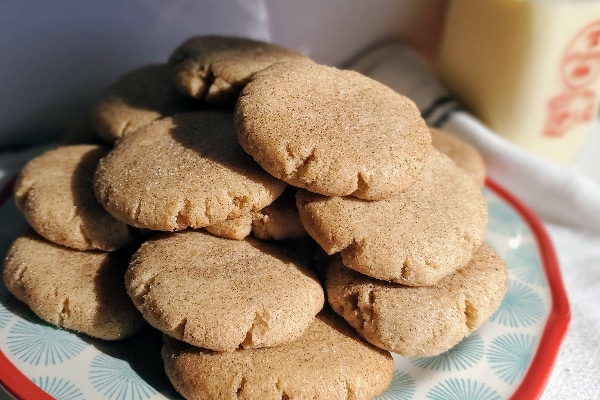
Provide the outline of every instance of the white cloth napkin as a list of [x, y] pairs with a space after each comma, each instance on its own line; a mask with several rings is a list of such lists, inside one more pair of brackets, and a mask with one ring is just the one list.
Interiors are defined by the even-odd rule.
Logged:
[[397, 42], [387, 42], [379, 45], [365, 52], [347, 66], [383, 83], [413, 100], [430, 125], [439, 127], [460, 137], [477, 147], [485, 158], [488, 176], [507, 189], [533, 211], [542, 221], [551, 237], [559, 262], [571, 309], [571, 321], [553, 370], [541, 399], [600, 399], [600, 291], [600, 184], [577, 173], [572, 169], [553, 163], [515, 146], [496, 134], [461, 107], [438, 82], [424, 60], [410, 48]]

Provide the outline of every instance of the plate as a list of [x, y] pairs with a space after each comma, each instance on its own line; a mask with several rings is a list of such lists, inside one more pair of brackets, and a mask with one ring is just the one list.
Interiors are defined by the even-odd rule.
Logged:
[[[407, 359], [394, 355], [395, 370], [389, 387], [377, 400], [442, 399], [481, 399], [536, 398], [540, 396], [547, 380], [569, 321], [569, 307], [552, 244], [543, 226], [536, 216], [499, 185], [488, 179], [483, 192], [489, 207], [489, 222], [485, 241], [503, 257], [509, 270], [508, 292], [497, 312], [480, 328], [448, 352], [435, 357]], [[160, 357], [161, 336], [158, 332], [150, 329], [132, 338], [119, 342], [105, 342], [52, 327], [38, 319], [28, 308], [13, 298], [0, 283], [0, 383], [18, 399], [107, 399], [116, 400], [181, 399], [173, 389], [164, 374]], [[11, 196], [11, 185], [6, 185], [0, 193], [0, 254], [4, 255], [11, 241], [28, 226], [14, 206]]]

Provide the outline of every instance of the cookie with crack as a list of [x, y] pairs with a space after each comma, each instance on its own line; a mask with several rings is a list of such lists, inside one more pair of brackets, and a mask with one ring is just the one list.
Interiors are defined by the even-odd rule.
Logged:
[[203, 229], [215, 236], [229, 239], [242, 240], [251, 234], [253, 217], [255, 213], [250, 213], [231, 219], [212, 225], [206, 227]]
[[415, 287], [401, 285], [373, 279], [345, 267], [337, 257], [328, 269], [326, 283], [327, 298], [333, 309], [347, 321], [370, 343], [405, 357], [428, 357], [437, 355], [451, 348], [483, 324], [499, 306], [507, 289], [508, 273], [505, 263], [488, 245], [483, 244], [474, 254], [471, 260], [465, 267], [443, 279], [433, 286]]
[[308, 235], [301, 222], [296, 205], [295, 198], [295, 189], [289, 185], [282, 195], [270, 205], [259, 211], [253, 216], [252, 225], [252, 235], [263, 240], [275, 240], [298, 239], [308, 236]]
[[387, 87], [358, 73], [317, 64], [277, 63], [253, 75], [242, 91], [235, 112], [235, 123], [241, 145], [264, 169], [274, 176], [292, 185], [327, 196], [350, 196], [370, 200], [382, 199], [404, 191], [414, 183], [418, 177], [431, 144], [429, 129], [412, 101]]
[[441, 129], [430, 127], [433, 147], [445, 154], [453, 160], [457, 166], [465, 171], [468, 175], [472, 177], [476, 184], [480, 187], [484, 186], [486, 174], [486, 167], [482, 156], [476, 148], [465, 141], [454, 135]]
[[307, 237], [308, 235], [301, 222], [295, 202], [295, 192], [293, 187], [288, 186], [282, 195], [277, 198], [273, 203], [258, 211], [233, 219], [227, 220], [221, 223], [205, 227], [205, 230], [216, 236], [232, 239], [241, 240], [251, 234], [255, 237], [262, 240], [280, 240], [297, 239]]
[[183, 94], [202, 100], [209, 103], [233, 106], [237, 99], [239, 92], [252, 74], [269, 66], [274, 63], [281, 61], [314, 62], [307, 57], [289, 49], [273, 44], [241, 37], [211, 35], [191, 37], [175, 49], [168, 62], [173, 72], [173, 79], [176, 85]]
[[98, 201], [115, 217], [135, 227], [155, 230], [170, 231], [209, 226], [259, 210], [273, 202], [283, 191], [286, 184], [265, 172], [239, 147], [233, 127], [231, 112], [214, 110], [184, 113], [162, 119], [123, 137], [109, 154], [100, 161], [95, 175], [94, 188]]
[[319, 282], [313, 274], [297, 262], [290, 252], [282, 247], [270, 246], [251, 238], [240, 241], [216, 237], [200, 230], [162, 234], [146, 241], [134, 255], [125, 277], [127, 290], [136, 306], [149, 323], [166, 334], [196, 346], [218, 351], [232, 351], [239, 347], [250, 348], [273, 346], [294, 340], [304, 332], [324, 305], [324, 292]]
[[95, 197], [93, 189], [93, 177], [99, 160], [109, 152], [108, 148], [97, 145], [69, 145], [49, 150], [29, 161], [21, 170], [16, 181], [14, 191], [17, 206], [33, 229], [49, 241], [78, 250], [96, 250], [111, 251], [125, 247], [135, 241], [137, 236], [125, 223], [116, 219], [99, 204]]
[[384, 391], [391, 382], [394, 366], [390, 353], [377, 348], [364, 341], [340, 318], [330, 311], [320, 313], [302, 336], [293, 342], [266, 349], [242, 349], [226, 353], [218, 353], [195, 347], [165, 336], [162, 353], [166, 374], [176, 389], [187, 399], [237, 398], [262, 400], [269, 399], [370, 399]]
[[138, 68], [123, 75], [114, 83], [103, 91], [92, 106], [91, 115], [92, 124], [100, 136], [108, 143], [112, 143], [123, 136], [161, 118], [181, 112], [192, 111], [199, 108], [199, 104], [179, 92], [172, 81], [170, 67], [165, 64], [152, 64]]
[[50, 324], [106, 340], [120, 340], [132, 336], [147, 325], [127, 294], [123, 282], [123, 278], [131, 253], [126, 251], [113, 252], [87, 251], [78, 251], [54, 244], [31, 232], [17, 238], [12, 244], [4, 261], [3, 279], [9, 291], [18, 299], [28, 305], [35, 314]]
[[390, 198], [376, 201], [366, 201], [350, 197], [328, 197], [300, 190], [296, 196], [300, 217], [306, 230], [329, 255], [340, 252], [344, 265], [366, 275], [379, 279], [410, 285], [431, 285], [463, 266], [467, 263], [476, 249], [483, 243], [487, 222], [487, 205], [479, 187], [445, 155], [432, 148], [418, 181], [406, 191]]

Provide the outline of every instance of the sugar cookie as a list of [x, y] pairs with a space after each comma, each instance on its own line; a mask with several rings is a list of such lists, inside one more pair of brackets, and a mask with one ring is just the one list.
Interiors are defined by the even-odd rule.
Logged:
[[277, 240], [296, 239], [304, 237], [308, 235], [301, 222], [296, 205], [295, 198], [295, 190], [289, 186], [282, 195], [270, 205], [261, 210], [254, 215], [252, 222], [252, 235], [263, 240]]
[[99, 163], [95, 176], [95, 193], [100, 203], [117, 218], [133, 226], [155, 230], [170, 231], [209, 226], [264, 208], [282, 193], [286, 185], [265, 172], [246, 154], [237, 143], [230, 112], [220, 111], [197, 111], [164, 118], [123, 137], [115, 148]]
[[289, 185], [280, 197], [278, 197], [273, 203], [258, 211], [244, 215], [235, 219], [227, 220], [221, 223], [205, 227], [205, 230], [216, 236], [240, 240], [251, 234], [255, 237], [264, 240], [280, 240], [297, 239], [305, 237], [308, 235], [301, 222], [297, 209], [295, 201], [295, 190]]
[[245, 38], [226, 36], [209, 35], [191, 37], [176, 48], [168, 61], [173, 71], [174, 81], [181, 92], [189, 96], [211, 103], [233, 106], [241, 89], [252, 74], [278, 61], [293, 61], [312, 62], [309, 58], [291, 50], [272, 44]]
[[458, 137], [448, 132], [435, 128], [430, 127], [432, 139], [432, 145], [437, 149], [451, 158], [459, 168], [463, 169], [467, 174], [473, 178], [477, 185], [481, 187], [484, 185], [486, 174], [486, 167], [482, 156], [476, 148]]
[[445, 155], [434, 149], [430, 153], [420, 178], [410, 189], [391, 198], [377, 201], [366, 201], [348, 197], [327, 197], [304, 191], [297, 191], [297, 202], [299, 213], [305, 229], [321, 246], [329, 254], [340, 252], [345, 265], [372, 277], [409, 285], [431, 285], [467, 263], [476, 249], [483, 243], [487, 222], [487, 204], [478, 186]]
[[167, 375], [177, 390], [187, 399], [214, 399], [218, 398], [267, 400], [272, 399], [370, 399], [384, 391], [392, 380], [393, 362], [390, 354], [365, 342], [342, 320], [331, 312], [319, 314], [304, 334], [297, 340], [283, 345], [265, 349], [243, 349], [226, 353], [217, 353], [194, 347], [165, 336], [162, 354]]
[[131, 336], [147, 326], [125, 291], [123, 278], [130, 254], [122, 251], [109, 253], [96, 251], [78, 251], [51, 243], [34, 233], [29, 233], [17, 238], [11, 246], [4, 261], [3, 277], [7, 288], [15, 297], [29, 306], [35, 314], [48, 323], [94, 337], [107, 340], [120, 340]]
[[69, 145], [49, 150], [29, 161], [21, 170], [15, 184], [15, 198], [17, 206], [33, 229], [43, 237], [55, 243], [79, 250], [99, 250], [110, 251], [125, 247], [136, 240], [136, 236], [126, 224], [116, 219], [104, 209], [96, 200], [92, 185], [94, 173], [99, 160], [109, 152], [108, 148], [97, 145]]
[[358, 73], [316, 64], [288, 63], [275, 64], [253, 75], [241, 94], [235, 111], [235, 123], [241, 145], [266, 171], [290, 184], [317, 193], [330, 196], [353, 196], [367, 200], [381, 199], [405, 190], [415, 182], [431, 145], [429, 129], [412, 101], [381, 84]]
[[256, 213], [248, 213], [239, 217], [227, 220], [213, 225], [207, 226], [204, 229], [208, 232], [219, 237], [238, 240], [242, 240], [251, 234], [254, 215]]
[[185, 231], [160, 235], [146, 241], [134, 255], [125, 279], [127, 289], [135, 304], [149, 323], [166, 334], [196, 346], [219, 351], [232, 351], [239, 347], [248, 348], [273, 346], [293, 340], [301, 335], [324, 305], [324, 292], [319, 282], [309, 270], [299, 265], [284, 247], [269, 246], [251, 238], [241, 241], [216, 237], [202, 231]]
[[368, 341], [379, 347], [399, 354], [405, 357], [425, 357], [437, 355], [449, 349], [484, 323], [500, 305], [507, 288], [508, 273], [504, 261], [485, 243], [476, 252], [468, 265], [432, 286], [414, 287], [385, 282], [368, 277], [346, 268], [337, 257], [328, 271], [326, 287], [328, 299], [334, 310], [343, 317]]
[[123, 75], [113, 84], [102, 92], [92, 105], [91, 120], [94, 127], [100, 136], [108, 143], [112, 143], [124, 135], [149, 124], [155, 120], [181, 112], [192, 111], [200, 106], [179, 92], [172, 81], [170, 67], [165, 64], [152, 64], [131, 71]]

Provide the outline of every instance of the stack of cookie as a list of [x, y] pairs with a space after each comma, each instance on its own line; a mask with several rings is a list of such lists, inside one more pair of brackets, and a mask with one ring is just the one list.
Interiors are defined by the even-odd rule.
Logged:
[[[91, 113], [91, 129], [104, 144], [69, 144], [50, 151], [27, 163], [16, 182], [15, 198], [33, 231], [16, 240], [5, 260], [4, 279], [10, 291], [51, 324], [110, 340], [131, 336], [147, 323], [164, 333], [163, 359], [166, 373], [174, 386], [185, 398], [371, 398], [386, 389], [394, 367], [390, 351], [408, 357], [431, 356], [447, 350], [483, 323], [499, 305], [506, 288], [507, 273], [503, 262], [483, 241], [488, 211], [481, 192], [485, 172], [481, 157], [472, 147], [441, 131], [428, 128], [411, 100], [360, 74], [318, 64], [304, 56], [274, 45], [240, 38], [203, 36], [189, 39], [176, 48], [167, 63], [147, 66], [126, 74], [100, 96]], [[288, 244], [299, 237], [309, 239], [324, 255], [325, 270], [310, 268]]]
[[[477, 154], [468, 153], [469, 146], [437, 130], [428, 128], [412, 101], [384, 86], [357, 73], [315, 64], [276, 63], [254, 74], [242, 90], [235, 108], [235, 122], [239, 143], [265, 171], [296, 188], [296, 205], [304, 228], [328, 255], [335, 255], [327, 269], [325, 285], [329, 304], [369, 342], [381, 348], [408, 357], [432, 356], [449, 349], [483, 323], [499, 305], [506, 289], [507, 271], [503, 261], [484, 242], [487, 219], [487, 207], [481, 191], [484, 169]], [[461, 146], [466, 164], [461, 168], [440, 150], [450, 153]], [[468, 167], [467, 157], [475, 167]]]
[[21, 171], [15, 184], [15, 196], [17, 208], [22, 212], [32, 229], [14, 241], [4, 261], [3, 277], [8, 290], [25, 303], [42, 319], [54, 325], [81, 332], [100, 339], [117, 340], [129, 337], [140, 331], [146, 324], [131, 302], [123, 284], [123, 277], [132, 251], [128, 248], [139, 240], [137, 235], [124, 223], [111, 216], [96, 200], [93, 191], [93, 178], [97, 162], [109, 152], [107, 148], [96, 145], [83, 145], [63, 146], [46, 152], [27, 163]]

